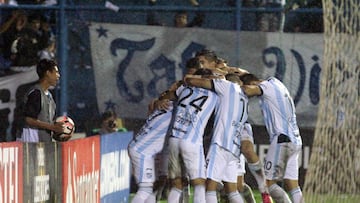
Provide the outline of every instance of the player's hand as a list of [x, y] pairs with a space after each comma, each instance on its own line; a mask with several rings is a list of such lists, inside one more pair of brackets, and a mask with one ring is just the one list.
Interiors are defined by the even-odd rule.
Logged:
[[169, 109], [171, 104], [169, 99], [165, 99], [161, 100], [157, 100], [155, 103], [155, 105], [156, 109], [161, 110], [167, 110]]
[[189, 85], [188, 82], [188, 80], [195, 78], [199, 78], [203, 77], [200, 75], [196, 75], [186, 74], [183, 79], [183, 81], [185, 85]]
[[57, 122], [53, 124], [53, 129], [52, 130], [57, 133], [63, 133], [64, 131], [64, 122]]

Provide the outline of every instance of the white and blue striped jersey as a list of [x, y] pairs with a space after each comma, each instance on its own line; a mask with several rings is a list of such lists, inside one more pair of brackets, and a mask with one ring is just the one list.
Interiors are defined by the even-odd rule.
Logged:
[[150, 114], [145, 123], [129, 144], [129, 148], [132, 148], [139, 153], [149, 155], [154, 155], [161, 151], [163, 148], [166, 136], [168, 133], [169, 127], [171, 123], [172, 118], [173, 104], [171, 104], [169, 110], [156, 110], [151, 114]]
[[171, 133], [171, 136], [179, 138], [190, 141], [193, 143], [203, 144], [203, 136], [205, 128], [210, 117], [213, 112], [219, 97], [212, 91], [206, 89], [195, 87], [191, 87], [182, 85], [176, 90], [176, 94], [178, 98], [178, 102], [176, 108], [174, 111], [174, 120]]
[[232, 153], [236, 156], [240, 156], [241, 136], [243, 126], [246, 121], [248, 117], [248, 98], [243, 91], [239, 85], [223, 79], [213, 79], [213, 85], [215, 92], [219, 95], [219, 100], [218, 104], [215, 109], [214, 133], [213, 134], [212, 142], [224, 148]]
[[260, 107], [261, 107], [264, 119], [264, 122], [270, 137], [270, 141], [271, 143], [275, 136], [282, 134], [287, 135], [293, 144], [301, 145], [302, 143], [299, 130], [296, 119], [296, 115], [295, 106], [292, 98], [288, 90], [282, 82], [273, 77], [268, 79], [263, 81], [258, 85], [262, 90], [263, 94], [260, 98]]

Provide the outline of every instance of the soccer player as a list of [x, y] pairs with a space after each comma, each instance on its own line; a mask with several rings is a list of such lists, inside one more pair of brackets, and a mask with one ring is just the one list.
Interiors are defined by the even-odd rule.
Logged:
[[[244, 139], [241, 143], [241, 151], [245, 156], [247, 160], [250, 171], [256, 180], [258, 184], [259, 191], [261, 192], [263, 202], [268, 203], [272, 202], [266, 186], [264, 171], [263, 166], [259, 158], [255, 152], [254, 149], [253, 141], [248, 139]], [[202, 65], [211, 69], [219, 75], [224, 75], [227, 73], [231, 73], [232, 77], [236, 82], [238, 80], [237, 76], [240, 76], [248, 73], [248, 71], [244, 69], [233, 67], [228, 67], [226, 60], [220, 58], [216, 56], [215, 52], [206, 49], [196, 53], [196, 56], [199, 60]]]
[[[155, 195], [153, 192], [153, 187], [155, 180], [155, 155], [161, 152], [167, 137], [169, 127], [172, 121], [173, 101], [169, 100], [168, 96], [182, 84], [182, 81], [177, 81], [169, 89], [160, 95], [159, 99], [156, 99], [150, 102], [148, 112], [149, 115], [145, 123], [140, 130], [135, 136], [133, 140], [129, 143], [128, 150], [133, 169], [133, 173], [137, 184], [139, 188], [132, 201], [132, 203], [141, 203], [150, 202], [155, 199]], [[200, 68], [200, 64], [197, 59], [189, 59], [187, 62], [187, 74], [192, 74], [195, 70]]]
[[237, 175], [236, 173], [238, 160], [240, 156], [240, 136], [241, 130], [247, 118], [247, 107], [248, 99], [240, 87], [240, 81], [237, 76], [231, 75], [227, 75], [226, 79], [233, 81], [232, 82], [222, 79], [205, 79], [201, 78], [185, 77], [185, 82], [190, 85], [204, 88], [215, 91], [219, 97], [219, 102], [215, 109], [215, 114], [214, 131], [209, 151], [207, 155], [207, 172], [206, 203], [217, 203], [217, 198], [216, 191], [219, 183], [224, 182], [224, 186], [230, 202], [243, 202], [243, 200], [237, 189]]
[[260, 105], [264, 118], [265, 125], [270, 138], [270, 146], [267, 153], [264, 166], [265, 168], [266, 181], [268, 186], [271, 197], [277, 202], [291, 202], [287, 194], [277, 183], [279, 181], [283, 181], [287, 190], [291, 195], [292, 203], [299, 203], [304, 202], [302, 193], [298, 183], [298, 158], [302, 145], [302, 141], [296, 119], [295, 106], [292, 98], [288, 90], [282, 82], [272, 76], [266, 80], [261, 80], [252, 74], [246, 74], [240, 77], [240, 78], [244, 83], [243, 89], [248, 96], [260, 96]]
[[239, 76], [243, 75], [250, 72], [247, 71], [247, 70], [240, 68], [230, 66], [229, 67], [227, 62], [226, 60], [222, 58], [218, 58], [216, 64], [216, 68], [221, 70], [227, 73], [231, 73], [235, 74]]
[[[206, 89], [181, 85], [176, 91], [177, 101], [176, 109], [174, 112], [174, 121], [171, 130], [169, 141], [170, 156], [169, 157], [169, 172], [171, 181], [173, 185], [168, 198], [168, 202], [179, 202], [183, 187], [182, 182], [182, 177], [184, 173], [182, 169], [182, 164], [185, 167], [186, 173], [189, 177], [191, 185], [194, 187], [194, 203], [205, 203], [205, 192], [206, 168], [203, 141], [204, 130], [217, 102], [217, 95], [213, 92]], [[213, 75], [210, 69], [200, 69], [193, 74], [196, 75]]]
[[165, 140], [167, 133], [171, 121], [173, 106], [169, 105], [170, 108], [166, 110], [160, 109], [162, 110], [155, 109], [152, 114], [149, 115], [145, 123], [140, 130], [135, 136], [133, 140], [129, 143], [128, 150], [133, 169], [133, 174], [135, 178], [136, 182], [138, 186], [138, 190], [133, 199], [132, 198], [132, 203], [144, 203], [153, 193], [153, 184], [155, 181], [155, 163], [154, 156], [162, 150], [164, 145]]
[[201, 65], [201, 67], [211, 69], [215, 69], [216, 67], [218, 58], [214, 51], [209, 50], [205, 49], [202, 50], [197, 52], [196, 52], [195, 56], [199, 61]]

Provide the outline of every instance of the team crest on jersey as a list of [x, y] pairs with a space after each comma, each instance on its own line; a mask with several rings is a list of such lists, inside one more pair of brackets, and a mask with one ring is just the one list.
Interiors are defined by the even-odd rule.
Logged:
[[146, 168], [146, 177], [150, 179], [153, 177], [153, 170], [150, 168]]

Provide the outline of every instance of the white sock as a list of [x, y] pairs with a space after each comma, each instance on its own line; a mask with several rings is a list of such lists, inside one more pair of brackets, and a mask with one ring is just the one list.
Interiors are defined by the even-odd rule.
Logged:
[[176, 203], [180, 202], [180, 198], [182, 193], [182, 190], [180, 190], [174, 187], [172, 187], [168, 196], [168, 202], [172, 202]]
[[152, 187], [140, 187], [136, 193], [134, 197], [131, 202], [132, 203], [144, 203], [147, 199], [152, 193]]
[[244, 203], [243, 199], [238, 191], [234, 191], [236, 192], [232, 192], [228, 194], [228, 198], [230, 203]]
[[209, 191], [207, 192], [206, 193], [206, 203], [218, 203], [217, 198], [217, 196], [216, 191]]
[[299, 188], [301, 187], [298, 187], [290, 191], [290, 193], [292, 200], [293, 203], [304, 203], [304, 201], [301, 189]]
[[194, 203], [203, 203], [207, 202], [205, 200], [205, 185], [195, 185], [194, 188]]
[[276, 184], [272, 184], [269, 188], [269, 193], [271, 197], [272, 197], [275, 202], [284, 203], [291, 203], [291, 201], [289, 197], [285, 191], [278, 185]]
[[253, 175], [257, 182], [259, 190], [262, 193], [267, 192], [266, 187], [266, 185], [264, 171], [263, 167], [260, 161], [253, 163], [248, 163], [248, 166], [252, 175]]

